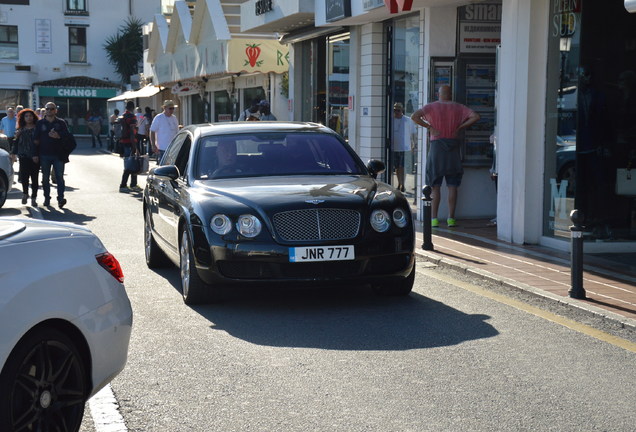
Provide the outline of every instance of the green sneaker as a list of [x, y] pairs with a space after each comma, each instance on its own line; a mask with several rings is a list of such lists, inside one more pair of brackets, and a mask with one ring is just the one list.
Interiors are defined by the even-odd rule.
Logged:
[[439, 227], [439, 220], [437, 218], [433, 218], [432, 220], [431, 218], [431, 226], [434, 227]]
[[456, 220], [453, 218], [448, 218], [447, 221], [447, 226], [450, 227], [455, 227], [456, 225]]

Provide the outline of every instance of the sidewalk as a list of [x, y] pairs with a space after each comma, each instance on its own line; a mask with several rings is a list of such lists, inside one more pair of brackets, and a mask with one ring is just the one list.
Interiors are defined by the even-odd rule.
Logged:
[[488, 226], [488, 220], [461, 220], [456, 228], [439, 227], [433, 229], [432, 242], [435, 250], [427, 251], [422, 249], [423, 238], [421, 222], [416, 221], [416, 254], [418, 259], [463, 272], [480, 279], [487, 280], [515, 289], [522, 290], [609, 319], [636, 330], [636, 253], [597, 256], [586, 254], [584, 258], [583, 286], [586, 292], [586, 300], [571, 299], [568, 294], [571, 285], [570, 254], [545, 247], [533, 245], [517, 245], [498, 240], [496, 236], [496, 226]]

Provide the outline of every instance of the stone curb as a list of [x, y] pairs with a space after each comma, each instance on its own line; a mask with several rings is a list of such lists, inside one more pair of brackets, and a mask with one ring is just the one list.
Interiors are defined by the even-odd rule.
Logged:
[[421, 261], [431, 263], [441, 268], [449, 269], [487, 282], [495, 285], [525, 293], [583, 313], [593, 318], [608, 322], [616, 326], [636, 333], [636, 320], [621, 315], [568, 297], [563, 297], [517, 281], [483, 270], [472, 267], [436, 254], [430, 251], [420, 250], [416, 248], [415, 252], [417, 261]]

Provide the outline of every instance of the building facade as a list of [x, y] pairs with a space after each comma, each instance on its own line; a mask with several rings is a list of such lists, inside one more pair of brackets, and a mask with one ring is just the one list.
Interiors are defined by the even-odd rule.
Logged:
[[[459, 192], [457, 218], [497, 218], [497, 237], [515, 243], [541, 244], [564, 250], [569, 248], [570, 209], [582, 211], [586, 253], [636, 252], [636, 195], [627, 176], [636, 162], [636, 137], [628, 120], [634, 108], [634, 74], [636, 70], [636, 14], [629, 13], [634, 2], [619, 0], [496, 0], [477, 2], [446, 0], [351, 0], [280, 1], [248, 0], [240, 3], [240, 35], [272, 33], [289, 49], [289, 75], [284, 119], [321, 122], [339, 132], [364, 159], [380, 158], [389, 166], [385, 180], [396, 184], [392, 147], [392, 106], [399, 101], [408, 114], [433, 99], [440, 84], [452, 85], [455, 99], [480, 112], [482, 120], [464, 133], [462, 148], [465, 173]], [[407, 194], [412, 197], [415, 211], [419, 211], [427, 138], [420, 129], [417, 148], [405, 158]], [[491, 171], [498, 173], [497, 184], [491, 180]], [[441, 217], [446, 210], [442, 199]]]
[[0, 5], [0, 112], [4, 112], [6, 106], [19, 104], [36, 108], [49, 101], [53, 101], [60, 106], [59, 114], [68, 120], [75, 133], [86, 133], [85, 118], [88, 112], [98, 111], [102, 117], [106, 116], [107, 100], [122, 92], [121, 78], [109, 62], [103, 47], [107, 38], [115, 35], [119, 27], [130, 17], [137, 18], [143, 22], [150, 20], [154, 14], [161, 11], [161, 0], [115, 0], [107, 2], [91, 0], [1, 0]]

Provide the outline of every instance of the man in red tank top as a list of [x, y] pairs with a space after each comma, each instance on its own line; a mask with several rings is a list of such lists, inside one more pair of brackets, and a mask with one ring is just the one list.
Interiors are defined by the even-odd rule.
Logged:
[[430, 148], [427, 154], [425, 183], [432, 187], [432, 227], [439, 227], [438, 212], [441, 195], [441, 186], [444, 178], [449, 191], [448, 203], [449, 213], [446, 224], [450, 227], [456, 226], [455, 213], [457, 198], [457, 189], [461, 183], [463, 172], [458, 134], [461, 130], [469, 127], [480, 119], [480, 115], [466, 106], [452, 101], [452, 92], [450, 86], [444, 85], [438, 90], [438, 101], [426, 105], [414, 112], [411, 117], [415, 123], [429, 130], [431, 138]]

